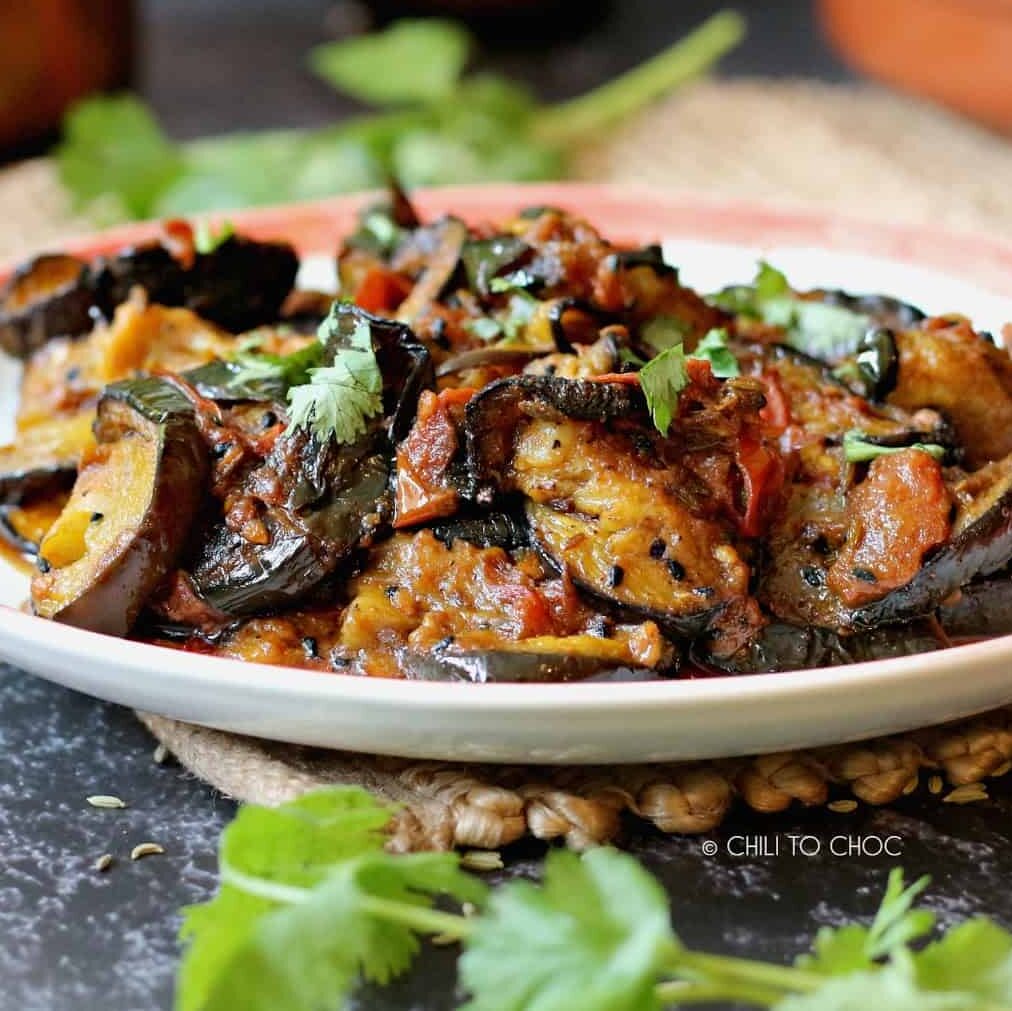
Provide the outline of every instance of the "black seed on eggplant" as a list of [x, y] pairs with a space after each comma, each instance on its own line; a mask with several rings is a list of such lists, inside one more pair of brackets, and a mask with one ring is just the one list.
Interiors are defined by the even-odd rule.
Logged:
[[675, 559], [668, 559], [666, 563], [667, 569], [672, 579], [680, 582], [684, 580], [686, 576], [686, 571], [683, 565]]
[[658, 538], [651, 543], [649, 553], [651, 558], [660, 559], [664, 556], [667, 546], [664, 540]]

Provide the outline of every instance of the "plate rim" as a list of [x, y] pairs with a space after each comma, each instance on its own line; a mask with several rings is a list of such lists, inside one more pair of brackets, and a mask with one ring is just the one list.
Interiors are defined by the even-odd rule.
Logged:
[[[867, 686], [903, 685], [926, 666], [968, 667], [1012, 661], [1012, 634], [932, 653], [774, 674], [731, 675], [638, 682], [507, 683], [475, 685], [464, 682], [421, 682], [318, 672], [193, 653], [59, 625], [59, 644], [52, 642], [53, 623], [0, 604], [0, 640], [10, 635], [43, 648], [95, 659], [104, 654], [127, 665], [143, 667], [157, 651], [161, 670], [184, 682], [230, 683], [264, 692], [297, 691], [307, 698], [346, 699], [365, 704], [408, 704], [416, 709], [467, 710], [478, 701], [520, 712], [559, 704], [586, 711], [606, 705], [611, 709], [634, 709], [647, 705], [703, 704], [729, 700], [796, 698], [810, 691], [851, 692]], [[754, 238], [725, 241], [742, 245], [805, 243], [827, 251], [879, 257], [952, 274], [994, 294], [1012, 298], [1012, 240], [928, 225], [883, 222], [801, 205], [614, 183], [564, 183], [478, 184], [417, 190], [411, 196], [426, 215], [457, 209], [466, 217], [494, 216], [527, 203], [568, 204], [598, 225], [603, 217], [618, 222], [628, 213], [640, 215], [636, 224], [618, 237], [648, 242], [646, 213], [649, 208], [651, 233], [666, 239], [676, 234], [705, 241], [724, 241], [723, 235], [750, 233]], [[318, 201], [197, 216], [214, 222], [227, 219], [255, 236], [292, 238], [302, 254], [331, 250], [360, 207], [382, 195], [382, 191], [367, 191]], [[161, 223], [148, 220], [61, 240], [60, 249], [81, 256], [93, 256], [156, 236]], [[0, 263], [0, 284], [7, 279], [17, 262]], [[329, 246], [313, 240], [327, 233]], [[601, 224], [602, 232], [616, 234], [610, 225]]]

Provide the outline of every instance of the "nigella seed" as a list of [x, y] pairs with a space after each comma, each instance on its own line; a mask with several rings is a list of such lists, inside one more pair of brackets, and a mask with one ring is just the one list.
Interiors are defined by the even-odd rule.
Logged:
[[609, 586], [613, 588], [618, 586], [622, 583], [625, 574], [623, 568], [619, 565], [613, 565], [609, 574]]
[[307, 659], [315, 659], [319, 658], [318, 645], [317, 639], [313, 637], [307, 636], [302, 638], [301, 643]]
[[561, 440], [555, 439], [552, 446], [553, 450], [557, 450], [561, 448]]
[[663, 558], [667, 546], [664, 540], [657, 538], [651, 544], [649, 550], [650, 557], [654, 559], [659, 559]]
[[667, 569], [672, 579], [679, 582], [685, 579], [686, 574], [684, 566], [674, 558], [667, 561]]
[[278, 421], [278, 417], [275, 411], [269, 410], [262, 415], [260, 424], [261, 430], [265, 431], [268, 430], [276, 425]]
[[450, 647], [454, 642], [456, 638], [452, 635], [448, 635], [436, 643], [432, 648], [433, 653], [443, 651]]
[[823, 585], [823, 574], [822, 570], [814, 566], [804, 566], [801, 571], [802, 576], [805, 582], [810, 586], [817, 588]]
[[90, 518], [90, 522], [95, 523], [101, 522], [104, 518], [104, 514], [100, 512], [93, 512]]
[[709, 599], [715, 595], [715, 588], [711, 586], [700, 586], [693, 589], [693, 593], [704, 598]]
[[49, 572], [51, 569], [51, 564], [43, 556], [39, 555], [36, 560], [37, 569], [44, 574]]
[[398, 584], [389, 584], [383, 589], [386, 596], [390, 601], [394, 600], [400, 588]]
[[875, 573], [867, 569], [861, 568], [855, 568], [851, 570], [853, 575], [858, 580], [869, 583], [877, 583], [877, 577]]
[[221, 442], [214, 445], [212, 449], [212, 455], [217, 459], [222, 459], [232, 448], [234, 444], [230, 442]]

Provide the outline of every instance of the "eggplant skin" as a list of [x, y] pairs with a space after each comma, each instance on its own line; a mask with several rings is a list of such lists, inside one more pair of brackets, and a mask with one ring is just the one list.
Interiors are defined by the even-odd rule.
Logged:
[[111, 635], [126, 636], [151, 593], [175, 565], [183, 549], [203, 497], [209, 466], [208, 454], [189, 401], [176, 387], [161, 379], [147, 378], [118, 383], [108, 388], [99, 404], [95, 428], [98, 451], [83, 465], [67, 505], [39, 547], [40, 570], [32, 582], [31, 603], [36, 614], [66, 624]]
[[43, 254], [20, 266], [0, 293], [0, 348], [17, 358], [26, 358], [54, 336], [80, 334], [90, 329], [93, 298], [87, 284], [88, 268], [84, 262], [73, 257], [60, 254]]
[[908, 625], [885, 627], [849, 636], [840, 635], [832, 630], [813, 626], [796, 626], [775, 622], [765, 627], [760, 634], [741, 650], [727, 657], [722, 657], [709, 652], [698, 642], [690, 651], [690, 661], [705, 671], [722, 674], [757, 674], [796, 671], [852, 664], [931, 652], [943, 647], [927, 622], [914, 622]]
[[512, 513], [504, 512], [494, 512], [470, 516], [458, 516], [446, 522], [435, 524], [432, 528], [433, 536], [450, 549], [456, 540], [462, 540], [483, 548], [498, 547], [508, 551], [529, 546], [530, 541], [529, 532], [525, 521]]
[[191, 572], [196, 592], [210, 605], [226, 615], [241, 616], [294, 605], [326, 579], [353, 550], [372, 541], [393, 517], [394, 440], [404, 437], [413, 422], [419, 393], [435, 382], [430, 355], [405, 324], [375, 317], [350, 304], [335, 306], [336, 325], [330, 340], [338, 342], [362, 322], [368, 324], [383, 380], [384, 417], [375, 419], [368, 431], [352, 445], [321, 444], [304, 432], [286, 431], [262, 466], [248, 479], [254, 484], [260, 479], [287, 492], [284, 502], [267, 505], [263, 517], [270, 536], [266, 544], [251, 544], [219, 523], [204, 539], [194, 559]]
[[293, 287], [300, 262], [292, 246], [286, 243], [256, 241], [233, 235], [209, 253], [198, 255], [192, 268], [184, 274], [182, 304], [199, 315], [233, 332], [238, 333], [278, 319], [285, 299]]
[[[560, 653], [528, 652], [522, 650], [436, 651], [425, 653], [403, 650], [398, 654], [399, 665], [406, 673], [409, 679], [431, 681], [459, 681], [477, 683], [582, 681], [606, 674], [618, 681], [625, 670], [615, 671], [614, 661], [591, 656]], [[645, 679], [636, 674], [648, 675], [652, 679], [658, 676], [655, 671], [643, 672], [628, 670], [629, 680]]]

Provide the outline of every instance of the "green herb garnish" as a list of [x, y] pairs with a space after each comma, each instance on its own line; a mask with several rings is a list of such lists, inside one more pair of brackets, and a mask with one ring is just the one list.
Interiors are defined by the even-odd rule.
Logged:
[[[491, 892], [450, 853], [391, 855], [382, 848], [392, 811], [359, 788], [338, 787], [317, 791], [277, 808], [244, 807], [223, 834], [219, 853], [221, 889], [211, 901], [185, 910], [181, 935], [186, 948], [178, 978], [175, 1011], [310, 1011], [345, 1008], [360, 979], [385, 984], [409, 970], [425, 936], [463, 944], [459, 980], [470, 996], [467, 1011], [646, 1011], [716, 1002], [783, 1011], [1012, 1011], [1012, 935], [984, 917], [962, 922], [928, 946], [920, 946], [936, 926], [933, 913], [914, 906], [928, 879], [906, 886], [900, 869], [891, 871], [885, 895], [872, 924], [820, 929], [811, 950], [789, 966], [691, 949], [683, 945], [671, 925], [667, 896], [657, 881], [633, 857], [604, 847], [580, 856], [560, 850], [548, 854], [541, 883], [513, 880]], [[464, 902], [476, 908], [471, 916], [453, 911]]]
[[213, 227], [210, 223], [203, 219], [198, 221], [194, 231], [194, 244], [198, 253], [205, 255], [211, 253], [236, 234], [234, 225], [229, 219], [223, 220], [217, 228]]
[[643, 366], [639, 373], [639, 380], [652, 421], [659, 432], [663, 435], [667, 435], [677, 407], [679, 394], [689, 384], [689, 376], [686, 367], [686, 358], [681, 343], [669, 348]]
[[[356, 322], [348, 335], [341, 334], [341, 323], [334, 310], [320, 327], [320, 339], [328, 348], [334, 347], [330, 364], [308, 369], [308, 383], [292, 386], [288, 391], [290, 424], [295, 428], [310, 431], [321, 443], [333, 439], [340, 443], [351, 443], [366, 431], [367, 420], [381, 413], [383, 408], [382, 396], [383, 380], [373, 348], [369, 325], [363, 321]], [[339, 336], [341, 343], [333, 347]]]
[[728, 332], [722, 328], [714, 328], [709, 331], [699, 343], [690, 357], [704, 360], [708, 362], [715, 377], [725, 379], [740, 376], [740, 366], [736, 357], [728, 346]]
[[317, 130], [284, 130], [230, 135], [176, 145], [163, 133], [147, 105], [129, 95], [90, 98], [72, 107], [64, 122], [64, 139], [57, 153], [60, 176], [77, 208], [87, 208], [104, 219], [157, 217], [320, 197], [381, 186], [393, 175], [407, 186], [460, 182], [541, 180], [563, 176], [575, 142], [595, 139], [601, 131], [710, 67], [741, 40], [745, 29], [740, 15], [724, 11], [638, 68], [577, 99], [555, 106], [541, 107], [522, 85], [493, 74], [462, 75], [473, 43], [461, 25], [438, 19], [402, 20], [380, 32], [316, 47], [309, 56], [311, 69], [334, 87], [384, 110]]
[[916, 442], [906, 446], [886, 446], [878, 445], [867, 440], [866, 433], [859, 430], [849, 430], [843, 437], [844, 454], [846, 461], [854, 463], [871, 461], [880, 457], [903, 452], [911, 449], [926, 453], [937, 460], [942, 460], [947, 452], [946, 448], [938, 444]]

